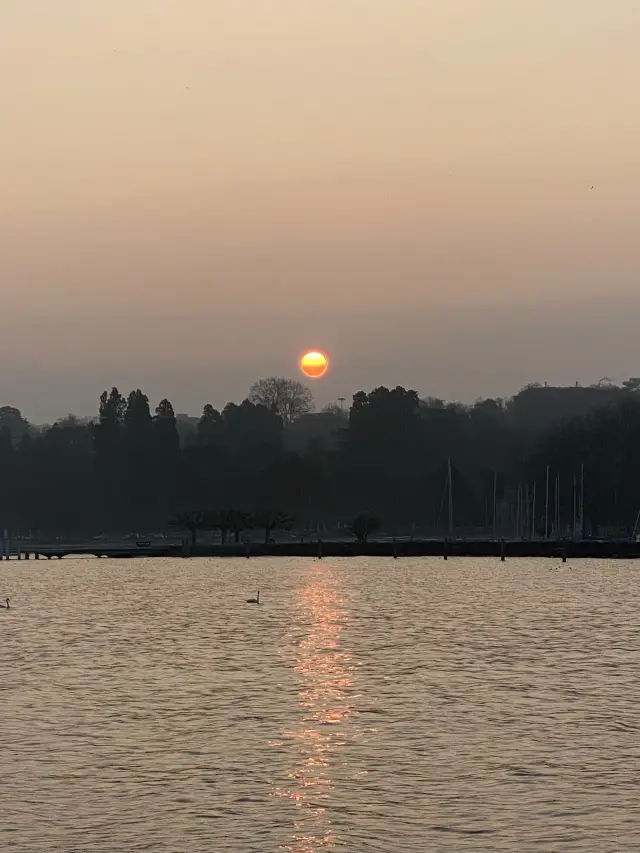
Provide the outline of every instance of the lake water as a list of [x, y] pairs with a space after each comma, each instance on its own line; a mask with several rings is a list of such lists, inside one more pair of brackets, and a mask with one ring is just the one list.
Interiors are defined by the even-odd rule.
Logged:
[[[570, 851], [609, 853], [640, 850], [638, 776], [640, 769], [640, 564], [592, 562], [449, 560], [78, 560], [0, 563], [0, 597], [11, 596], [11, 611], [0, 612], [0, 826], [3, 853], [119, 853], [123, 851], [249, 853], [336, 851], [403, 853]], [[243, 603], [260, 588], [260, 607]]]

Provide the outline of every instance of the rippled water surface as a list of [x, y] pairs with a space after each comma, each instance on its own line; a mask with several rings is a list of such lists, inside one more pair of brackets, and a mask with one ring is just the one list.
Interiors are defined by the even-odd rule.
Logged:
[[[3, 851], [81, 853], [135, 851], [264, 853], [348, 850], [355, 853], [580, 851], [602, 853], [640, 850], [639, 774], [640, 768], [640, 566], [631, 563], [575, 562], [559, 567], [550, 561], [436, 560], [227, 560], [0, 562], [0, 597], [11, 596], [12, 610], [0, 612], [0, 825]], [[243, 603], [259, 589], [260, 607]]]

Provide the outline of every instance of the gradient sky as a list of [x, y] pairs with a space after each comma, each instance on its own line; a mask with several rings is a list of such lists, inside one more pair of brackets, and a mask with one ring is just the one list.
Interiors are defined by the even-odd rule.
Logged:
[[425, 394], [461, 399], [510, 394], [529, 381], [587, 382], [640, 374], [640, 1], [626, 0], [326, 0], [3, 0], [0, 4], [0, 358], [0, 404], [18, 405], [34, 421], [51, 420], [69, 411], [93, 415], [101, 389], [116, 383], [124, 393], [140, 385], [155, 403], [166, 394], [178, 410], [197, 414], [204, 403], [242, 399], [253, 380], [269, 374], [295, 375], [299, 350], [320, 346], [332, 355], [332, 374], [313, 386], [320, 404], [378, 384], [403, 384]]

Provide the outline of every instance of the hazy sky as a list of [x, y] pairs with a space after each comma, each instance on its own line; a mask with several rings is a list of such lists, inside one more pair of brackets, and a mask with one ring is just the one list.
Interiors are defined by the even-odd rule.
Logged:
[[323, 347], [332, 357], [332, 374], [313, 386], [321, 403], [379, 384], [403, 384], [422, 393], [461, 399], [511, 393], [528, 381], [571, 382], [640, 374], [640, 0], [200, 0], [0, 0], [0, 403], [17, 405], [35, 422], [72, 412], [92, 415], [103, 387], [143, 387], [154, 403], [167, 394], [179, 411], [198, 412], [204, 403], [242, 399], [253, 380], [269, 374], [296, 375], [296, 357], [304, 347]]

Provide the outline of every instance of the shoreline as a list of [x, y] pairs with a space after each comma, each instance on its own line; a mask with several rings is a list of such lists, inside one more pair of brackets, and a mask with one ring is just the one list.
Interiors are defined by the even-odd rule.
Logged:
[[381, 557], [404, 558], [429, 557], [449, 558], [466, 557], [507, 559], [512, 558], [586, 559], [640, 559], [640, 542], [605, 540], [560, 541], [542, 540], [397, 540], [364, 542], [321, 540], [309, 542], [250, 543], [234, 544], [190, 544], [186, 542], [144, 547], [134, 547], [91, 542], [74, 545], [42, 545], [21, 543], [12, 553], [11, 559], [58, 559], [75, 556], [91, 556], [116, 559], [132, 559], [149, 557], [182, 558], [262, 557], [315, 558]]

